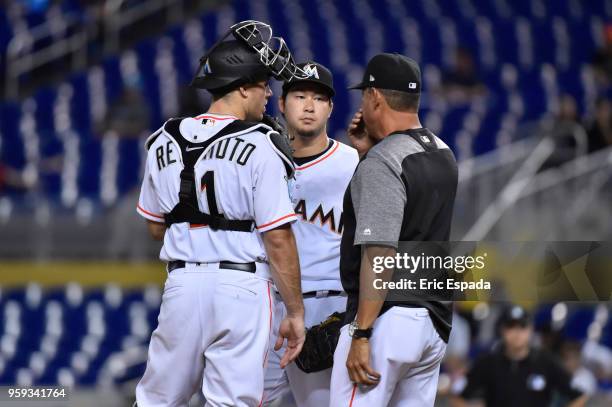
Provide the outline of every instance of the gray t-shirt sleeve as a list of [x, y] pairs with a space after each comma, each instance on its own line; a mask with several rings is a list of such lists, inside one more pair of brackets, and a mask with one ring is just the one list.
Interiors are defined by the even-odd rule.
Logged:
[[367, 157], [358, 167], [351, 182], [351, 195], [356, 217], [355, 245], [362, 244], [380, 244], [392, 246], [397, 248], [407, 196], [404, 184], [401, 178], [401, 174], [393, 169], [390, 165], [377, 156]]

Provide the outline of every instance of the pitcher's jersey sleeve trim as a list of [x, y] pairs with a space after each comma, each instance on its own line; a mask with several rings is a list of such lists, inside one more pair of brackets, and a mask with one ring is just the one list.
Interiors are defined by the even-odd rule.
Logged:
[[155, 214], [146, 210], [139, 205], [138, 203], [137, 208], [137, 212], [142, 216], [147, 219], [155, 222], [162, 223], [165, 221], [164, 217], [161, 215]]
[[296, 221], [297, 217], [295, 213], [291, 213], [291, 214], [286, 215], [275, 220], [264, 224], [262, 225], [257, 226], [257, 230], [261, 232], [265, 232], [266, 231], [277, 227], [281, 225], [286, 223]]

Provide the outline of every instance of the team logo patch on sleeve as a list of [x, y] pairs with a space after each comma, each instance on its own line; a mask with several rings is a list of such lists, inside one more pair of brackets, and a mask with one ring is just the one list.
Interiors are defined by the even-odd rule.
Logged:
[[288, 191], [290, 200], [293, 202], [294, 200], [294, 196], [293, 192], [294, 188], [294, 180], [293, 178], [289, 178], [286, 174], [284, 177], [284, 178], [287, 183]]

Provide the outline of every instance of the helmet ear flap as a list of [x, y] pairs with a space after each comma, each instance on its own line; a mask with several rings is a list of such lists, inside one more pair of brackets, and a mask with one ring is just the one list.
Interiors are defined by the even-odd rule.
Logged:
[[[200, 75], [200, 72], [203, 72], [205, 74], [211, 74], [210, 67], [208, 64], [209, 60], [209, 57], [213, 52], [223, 41], [231, 32], [231, 29], [205, 53], [199, 60], [199, 64], [194, 77], [189, 85], [190, 87], [201, 88], [201, 78], [206, 75]], [[208, 72], [202, 70], [208, 65]]]
[[199, 87], [198, 85], [200, 77], [200, 75], [199, 75], [206, 63], [206, 59], [204, 57], [200, 58], [200, 63], [196, 71], [196, 73], [189, 85], [191, 87]]

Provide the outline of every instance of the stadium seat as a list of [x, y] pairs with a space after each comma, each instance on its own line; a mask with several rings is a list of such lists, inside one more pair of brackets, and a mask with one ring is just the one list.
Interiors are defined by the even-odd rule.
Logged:
[[[459, 132], [467, 137], [472, 150], [467, 156], [482, 154], [497, 146], [503, 118], [512, 110], [519, 123], [534, 120], [548, 111], [555, 93], [545, 93], [547, 87], [591, 103], [595, 97], [584, 88], [584, 66], [590, 59], [596, 46], [592, 30], [605, 12], [599, 2], [579, 3], [570, 0], [550, 3], [525, 1], [507, 2], [466, 2], [461, 8], [456, 2], [445, 0], [417, 3], [400, 0], [386, 0], [383, 7], [376, 7], [369, 1], [315, 2], [313, 7], [306, 7], [299, 2], [237, 0], [213, 13], [206, 13], [188, 23], [170, 27], [163, 36], [147, 38], [134, 47], [137, 72], [140, 76], [145, 99], [150, 102], [151, 114], [150, 129], [154, 129], [176, 110], [175, 86], [183, 86], [190, 80], [200, 55], [224, 30], [225, 20], [259, 16], [271, 22], [277, 34], [301, 40], [289, 46], [333, 68], [336, 84], [335, 113], [328, 127], [329, 135], [341, 137], [359, 99], [344, 89], [352, 83], [371, 54], [382, 51], [410, 52], [423, 66], [426, 79], [432, 66], [440, 72], [448, 69], [450, 52], [457, 46], [468, 46], [474, 54], [482, 80], [490, 91], [487, 100], [488, 109], [479, 116], [479, 127], [465, 133], [465, 110], [437, 112], [443, 120], [441, 135], [452, 147]], [[125, 81], [122, 63], [128, 54], [110, 55], [98, 66], [70, 75], [62, 86], [71, 89], [69, 98], [61, 98], [56, 87], [40, 88], [29, 102], [0, 104], [0, 132], [3, 136], [1, 155], [3, 163], [22, 169], [34, 159], [26, 148], [25, 140], [38, 139], [40, 159], [66, 154], [66, 147], [75, 140], [68, 134], [58, 133], [54, 113], [68, 106], [70, 127], [78, 141], [76, 152], [70, 154], [78, 159], [76, 181], [67, 180], [58, 173], [42, 171], [39, 175], [42, 189], [49, 200], [74, 209], [82, 198], [94, 205], [112, 206], [138, 185], [143, 155], [141, 140], [105, 140], [99, 129], [99, 123], [123, 90]], [[82, 15], [83, 10], [72, 1], [65, 1], [50, 13], [57, 18]], [[20, 10], [20, 14], [30, 30], [44, 19], [44, 12]], [[7, 43], [15, 23], [0, 28], [0, 48]], [[36, 124], [30, 133], [23, 135], [24, 117], [29, 118], [33, 111]], [[543, 63], [556, 67], [552, 84], [546, 70], [542, 70]], [[504, 78], [510, 68], [516, 80], [509, 85]], [[426, 80], [424, 101], [428, 100], [430, 81]], [[269, 103], [269, 111], [278, 114], [275, 103]], [[1, 12], [0, 21], [7, 21], [7, 13]], [[431, 107], [424, 102], [424, 117]], [[453, 24], [440, 25], [440, 18]]]
[[14, 289], [3, 292], [0, 298], [0, 385], [13, 383], [20, 378], [25, 381], [30, 379], [38, 385], [57, 384], [60, 378], [80, 384], [95, 384], [100, 369], [110, 355], [135, 346], [146, 346], [152, 331], [155, 327], [161, 298], [159, 288], [155, 286], [125, 291], [114, 285], [96, 289], [85, 290], [77, 284], [72, 283], [63, 288], [43, 290], [34, 283], [23, 289]]

